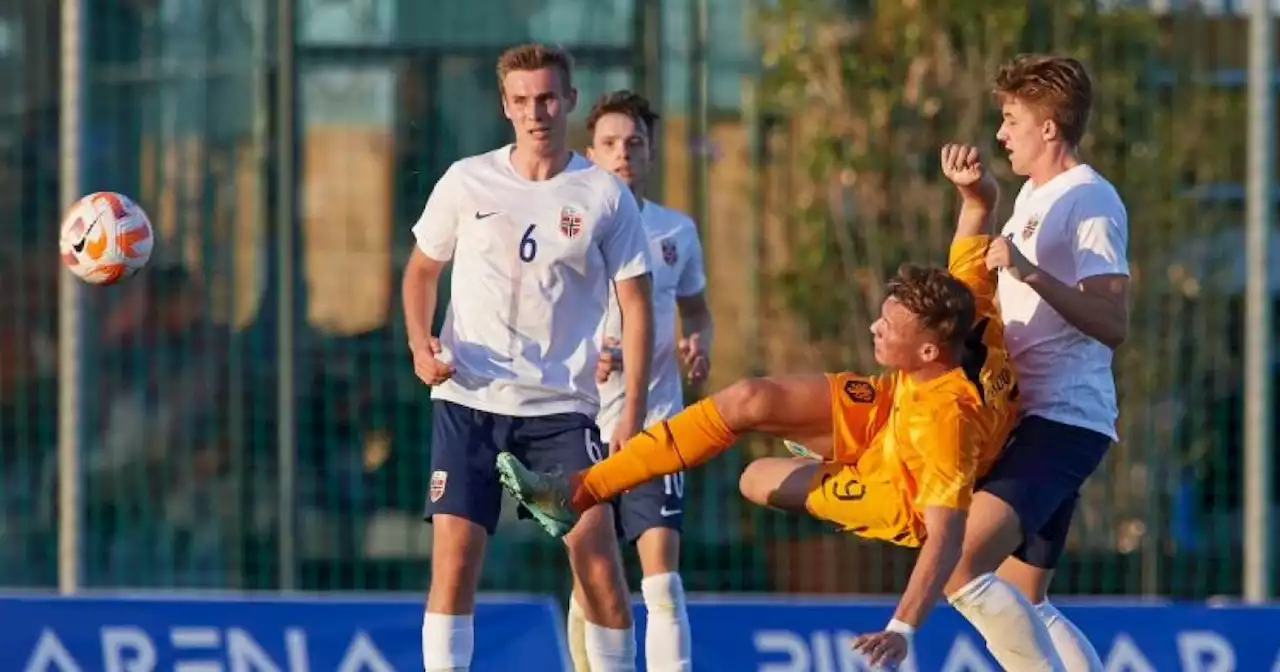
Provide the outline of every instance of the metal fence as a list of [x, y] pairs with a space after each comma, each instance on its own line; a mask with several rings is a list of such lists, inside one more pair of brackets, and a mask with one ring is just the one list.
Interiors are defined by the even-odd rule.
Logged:
[[[528, 38], [561, 42], [576, 55], [582, 101], [623, 85], [647, 92], [664, 110], [660, 198], [697, 216], [707, 250], [711, 301], [719, 324], [713, 385], [756, 372], [870, 366], [864, 329], [883, 272], [904, 258], [941, 259], [955, 208], [934, 169], [937, 145], [953, 137], [990, 142], [997, 121], [984, 85], [998, 59], [1022, 49], [1062, 49], [1088, 58], [1099, 81], [1099, 102], [1086, 152], [1116, 182], [1129, 204], [1135, 284], [1133, 338], [1118, 357], [1124, 438], [1085, 493], [1059, 592], [1205, 595], [1240, 592], [1244, 163], [1244, 21], [1235, 15], [1174, 7], [1162, 12], [1091, 2], [811, 3], [783, 0], [756, 11], [745, 1], [572, 0], [441, 2], [410, 0], [80, 0], [84, 20], [85, 94], [76, 175], [59, 177], [61, 100], [60, 3], [6, 0], [0, 2], [0, 199], [11, 235], [0, 260], [0, 584], [51, 587], [58, 582], [58, 445], [76, 446], [79, 544], [75, 579], [87, 587], [418, 590], [426, 586], [431, 534], [419, 515], [427, 485], [431, 409], [405, 353], [397, 277], [412, 244], [408, 229], [434, 181], [452, 160], [507, 140], [491, 68], [502, 47]], [[692, 590], [881, 592], [900, 588], [912, 561], [909, 553], [830, 534], [822, 525], [745, 507], [735, 489], [745, 457], [779, 447], [746, 441], [740, 450], [689, 476], [685, 569]], [[106, 188], [132, 194], [151, 214], [159, 241], [152, 269], [119, 287], [79, 291], [77, 342], [60, 321], [55, 226], [70, 194]], [[484, 589], [565, 591], [569, 580], [557, 546], [510, 512], [491, 547]], [[72, 346], [83, 364], [73, 439], [59, 429], [59, 345]]]

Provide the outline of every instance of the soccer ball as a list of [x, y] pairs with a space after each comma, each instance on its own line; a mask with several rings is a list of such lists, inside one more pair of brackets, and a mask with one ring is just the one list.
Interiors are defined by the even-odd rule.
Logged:
[[60, 248], [62, 262], [75, 276], [88, 283], [98, 285], [110, 285], [134, 274], [148, 263], [153, 247], [153, 231], [146, 213], [126, 196], [112, 192], [95, 192], [80, 199], [69, 210], [61, 223]]

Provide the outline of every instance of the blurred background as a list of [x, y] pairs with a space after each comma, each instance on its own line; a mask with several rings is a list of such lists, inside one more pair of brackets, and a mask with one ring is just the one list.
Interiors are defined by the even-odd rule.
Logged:
[[[904, 259], [942, 261], [957, 207], [936, 165], [939, 146], [951, 139], [979, 143], [1004, 181], [1007, 209], [1016, 183], [993, 140], [999, 117], [987, 85], [1001, 61], [1022, 50], [1051, 50], [1084, 58], [1096, 79], [1096, 107], [1083, 154], [1118, 186], [1129, 207], [1134, 293], [1132, 335], [1117, 357], [1123, 439], [1088, 485], [1054, 593], [1202, 598], [1241, 593], [1242, 416], [1247, 20], [1231, 0], [948, 0], [86, 0], [81, 191], [114, 190], [132, 195], [151, 215], [159, 241], [148, 271], [114, 288], [85, 288], [82, 386], [79, 580], [83, 588], [425, 590], [431, 531], [419, 519], [427, 488], [431, 417], [428, 391], [413, 377], [399, 306], [399, 275], [412, 247], [410, 228], [436, 179], [453, 160], [509, 141], [493, 75], [496, 55], [512, 43], [535, 39], [565, 45], [577, 60], [578, 128], [590, 102], [605, 91], [628, 86], [652, 98], [663, 113], [656, 199], [692, 214], [701, 227], [717, 328], [712, 389], [750, 373], [873, 367], [867, 330], [883, 278]], [[0, 264], [0, 585], [55, 588], [58, 577], [58, 223], [67, 200], [60, 190], [60, 5], [50, 0], [0, 0], [0, 219], [8, 232]], [[781, 446], [753, 440], [689, 477], [684, 570], [691, 591], [889, 593], [903, 586], [913, 555], [832, 533], [822, 525], [744, 506], [735, 488], [743, 461]], [[509, 512], [489, 554], [484, 589], [568, 594], [568, 576], [559, 545]]]

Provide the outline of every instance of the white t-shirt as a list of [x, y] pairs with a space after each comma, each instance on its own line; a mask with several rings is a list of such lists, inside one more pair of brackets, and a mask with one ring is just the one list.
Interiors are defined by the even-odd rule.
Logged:
[[[1020, 379], [1022, 413], [1100, 432], [1116, 440], [1117, 403], [1110, 348], [1070, 325], [1030, 287], [1002, 272], [997, 287], [1008, 349]], [[1030, 261], [1066, 285], [1075, 286], [1086, 278], [1101, 275], [1128, 275], [1127, 248], [1127, 209], [1111, 184], [1088, 165], [1079, 165], [1038, 186], [1026, 182], [1015, 201], [1014, 212], [1001, 231]]]
[[600, 408], [595, 372], [601, 346], [596, 333], [607, 307], [610, 283], [640, 276], [651, 270], [638, 206], [629, 190], [611, 174], [576, 153], [563, 172], [546, 181], [527, 181], [510, 165], [511, 146], [455, 162], [435, 186], [413, 231], [420, 251], [432, 259], [452, 262], [452, 298], [440, 336], [444, 359], [455, 365], [455, 376], [433, 389], [433, 397], [495, 414], [524, 417], [578, 412], [594, 417]]
[[[694, 222], [686, 215], [646, 200], [641, 211], [643, 227], [649, 243], [653, 272], [654, 353], [652, 362], [647, 414], [644, 427], [668, 418], [683, 407], [681, 376], [676, 347], [677, 298], [692, 296], [704, 291], [706, 283], [702, 249]], [[597, 421], [604, 441], [608, 442], [624, 407], [625, 375], [616, 373], [600, 386], [602, 405]], [[610, 291], [610, 307], [601, 326], [601, 338], [610, 337], [621, 339], [622, 322], [615, 292]]]

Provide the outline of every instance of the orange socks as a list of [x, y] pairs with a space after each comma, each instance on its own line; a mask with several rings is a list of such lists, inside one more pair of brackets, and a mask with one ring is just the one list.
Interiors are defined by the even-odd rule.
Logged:
[[607, 501], [638, 485], [658, 477], [697, 467], [723, 452], [735, 442], [736, 436], [726, 425], [722, 415], [708, 397], [696, 403], [665, 421], [645, 429], [625, 443], [619, 452], [572, 477], [573, 494], [572, 503], [574, 508], [581, 512], [601, 502]]

